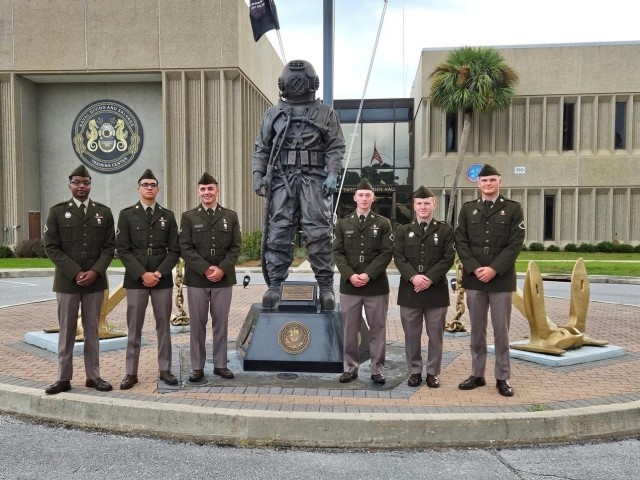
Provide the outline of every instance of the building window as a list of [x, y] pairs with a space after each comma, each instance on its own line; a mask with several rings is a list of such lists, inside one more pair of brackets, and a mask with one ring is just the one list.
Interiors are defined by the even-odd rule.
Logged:
[[448, 113], [446, 117], [446, 152], [457, 152], [458, 125], [458, 113]]
[[563, 122], [562, 143], [562, 147], [564, 151], [570, 150], [574, 150], [574, 134], [575, 130], [574, 126], [575, 120], [575, 103], [565, 103], [563, 108]]
[[555, 215], [555, 195], [544, 195], [544, 230], [543, 239], [546, 241], [550, 241], [554, 240], [555, 222], [554, 223]]
[[617, 102], [615, 108], [615, 132], [614, 149], [625, 149], [626, 131], [625, 127], [626, 121], [626, 102]]

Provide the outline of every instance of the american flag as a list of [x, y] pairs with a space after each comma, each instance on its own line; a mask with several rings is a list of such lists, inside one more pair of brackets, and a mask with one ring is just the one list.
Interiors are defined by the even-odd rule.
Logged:
[[374, 142], [374, 147], [373, 152], [370, 163], [371, 164], [375, 163], [373, 162], [375, 161], [382, 165], [384, 163], [380, 154]]

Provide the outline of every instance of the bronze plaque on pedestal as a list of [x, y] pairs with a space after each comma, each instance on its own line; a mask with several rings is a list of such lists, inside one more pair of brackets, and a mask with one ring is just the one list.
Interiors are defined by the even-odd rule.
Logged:
[[294, 283], [290, 284], [284, 283], [282, 286], [281, 300], [288, 301], [302, 301], [307, 302], [315, 300], [315, 284], [306, 284]]
[[278, 335], [278, 342], [284, 352], [291, 354], [298, 354], [303, 352], [309, 345], [311, 341], [309, 330], [305, 324], [297, 321], [289, 322], [282, 326]]

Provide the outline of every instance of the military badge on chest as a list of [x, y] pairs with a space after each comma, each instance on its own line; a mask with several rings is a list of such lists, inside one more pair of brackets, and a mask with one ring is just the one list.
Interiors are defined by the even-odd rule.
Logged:
[[96, 213], [94, 217], [95, 218], [98, 225], [101, 225], [102, 223], [102, 219], [105, 218], [98, 213]]

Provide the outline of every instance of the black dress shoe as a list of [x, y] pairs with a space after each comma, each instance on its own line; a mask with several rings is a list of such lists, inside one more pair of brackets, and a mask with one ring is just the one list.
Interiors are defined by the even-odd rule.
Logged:
[[499, 394], [508, 397], [510, 397], [514, 395], [513, 389], [509, 381], [510, 380], [497, 380], [496, 383], [496, 388], [498, 388]]
[[225, 379], [230, 379], [234, 378], [234, 374], [228, 368], [224, 367], [225, 368], [214, 368], [213, 373], [216, 375], [221, 377]]
[[165, 382], [166, 384], [170, 385], [174, 385], [178, 384], [178, 381], [176, 377], [168, 370], [161, 370], [159, 373], [159, 379]]
[[349, 372], [345, 372], [340, 376], [339, 381], [341, 383], [348, 383], [358, 378], [358, 374], [356, 373]]
[[204, 378], [204, 372], [201, 368], [196, 370], [192, 370], [190, 373], [189, 378], [188, 377], [189, 382], [201, 382]]
[[420, 373], [414, 373], [416, 374], [411, 374], [408, 380], [407, 385], [410, 387], [417, 387], [421, 384], [422, 380], [421, 375]]
[[384, 376], [381, 374], [373, 374], [375, 375], [371, 375], [371, 379], [374, 384], [385, 384], [386, 381]]
[[440, 387], [440, 383], [439, 378], [435, 375], [427, 374], [426, 379], [426, 383], [429, 388], [438, 388]]
[[45, 389], [45, 393], [50, 395], [68, 391], [71, 389], [71, 385], [70, 381], [65, 381], [59, 380]]
[[459, 389], [466, 390], [471, 390], [481, 386], [485, 386], [486, 384], [484, 377], [469, 376], [466, 380], [459, 384]]
[[126, 374], [122, 381], [120, 385], [120, 389], [122, 390], [131, 389], [134, 385], [138, 383], [138, 379], [137, 375], [130, 374]]
[[89, 388], [94, 388], [99, 391], [111, 391], [113, 386], [99, 377], [95, 379], [87, 379], [85, 385]]

